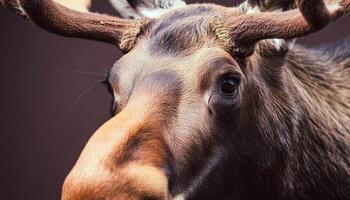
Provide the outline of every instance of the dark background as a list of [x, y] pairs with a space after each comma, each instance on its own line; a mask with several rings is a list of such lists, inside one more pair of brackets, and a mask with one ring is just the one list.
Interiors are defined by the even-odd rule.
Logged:
[[[59, 199], [62, 182], [69, 171], [74, 164], [81, 150], [91, 134], [105, 121], [110, 117], [109, 113], [111, 98], [103, 84], [97, 84], [75, 104], [77, 98], [96, 81], [102, 78], [91, 74], [82, 74], [70, 70], [91, 71], [98, 74], [102, 72], [97, 66], [107, 69], [122, 55], [118, 49], [111, 45], [85, 40], [65, 38], [51, 34], [14, 15], [4, 8], [0, 6], [0, 132], [0, 198], [11, 200], [25, 199], [30, 200], [44, 200]], [[350, 16], [340, 19], [340, 20], [318, 33], [299, 40], [300, 43], [310, 46], [317, 44], [338, 40], [350, 35]], [[107, 1], [96, 1], [93, 10], [115, 14]], [[219, 4], [232, 5], [233, 1], [214, 1]]]

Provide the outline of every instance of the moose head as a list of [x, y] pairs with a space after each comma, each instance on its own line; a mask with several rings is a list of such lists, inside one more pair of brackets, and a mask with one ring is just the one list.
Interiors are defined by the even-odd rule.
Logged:
[[236, 7], [225, 7], [213, 4], [198, 4], [188, 5], [180, 0], [135, 1], [115, 0], [111, 2], [123, 18], [88, 12], [91, 1], [43, 0], [1, 0], [5, 6], [42, 28], [62, 36], [82, 38], [107, 42], [115, 45], [126, 54], [117, 61], [111, 69], [108, 78], [115, 100], [115, 116], [98, 129], [86, 145], [77, 162], [65, 181], [62, 193], [63, 200], [80, 199], [268, 199], [347, 199], [350, 195], [350, 63], [350, 48], [342, 47], [337, 50], [339, 55], [306, 49], [294, 44], [294, 39], [317, 31], [350, 11], [350, 0], [303, 0], [289, 1], [267, 0], [249, 0]]

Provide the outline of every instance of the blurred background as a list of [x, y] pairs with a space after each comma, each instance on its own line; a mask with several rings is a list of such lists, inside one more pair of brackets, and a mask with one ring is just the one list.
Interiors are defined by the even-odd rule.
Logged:
[[[47, 32], [36, 27], [5, 9], [0, 7], [0, 126], [0, 189], [1, 199], [14, 200], [24, 199], [31, 200], [48, 200], [59, 199], [63, 180], [74, 164], [88, 139], [98, 127], [110, 117], [111, 98], [105, 86], [96, 82], [102, 79], [103, 69], [109, 69], [121, 55], [120, 51], [112, 45], [79, 39], [64, 38]], [[298, 43], [310, 46], [335, 41], [350, 35], [350, 16], [341, 19], [316, 34], [298, 40]], [[115, 14], [108, 1], [94, 1], [93, 10], [104, 13]], [[187, 1], [188, 3], [201, 2], [211, 2], [228, 6], [237, 5], [240, 1], [227, 0], [205, 1]]]

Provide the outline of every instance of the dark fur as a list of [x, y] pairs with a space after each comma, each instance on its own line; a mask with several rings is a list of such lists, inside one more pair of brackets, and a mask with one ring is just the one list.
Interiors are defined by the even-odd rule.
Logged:
[[[102, 15], [84, 14], [68, 10], [49, 1], [21, 1], [25, 11], [36, 24], [58, 34], [100, 40], [118, 44], [122, 41], [125, 50], [132, 50], [117, 62], [111, 73], [110, 81], [119, 103], [119, 114], [101, 127], [89, 140], [76, 165], [67, 177], [63, 187], [62, 199], [166, 199], [182, 193], [189, 200], [199, 199], [276, 200], [348, 200], [350, 196], [350, 38], [338, 44], [322, 46], [314, 49], [307, 49], [298, 45], [290, 49], [287, 42], [280, 48], [276, 48], [271, 40], [264, 40], [277, 36], [287, 39], [301, 36], [321, 28], [350, 10], [348, 3], [339, 12], [329, 13], [319, 1], [296, 0], [304, 15], [297, 10], [286, 13], [252, 14], [245, 15], [243, 7], [230, 9], [213, 5], [195, 5], [173, 11], [156, 20], [147, 20], [136, 23]], [[236, 96], [224, 97], [220, 89], [222, 76], [219, 72], [239, 75], [240, 85]], [[250, 0], [249, 4], [260, 6], [261, 10], [289, 7], [291, 0], [283, 3], [273, 0]], [[145, 1], [127, 1], [136, 6]], [[12, 0], [7, 6], [17, 5], [18, 1]], [[319, 4], [314, 8], [312, 2]]]
[[[337, 51], [331, 53], [318, 49], [306, 49], [300, 46], [295, 46], [286, 56], [284, 66], [276, 66], [271, 61], [260, 67], [258, 71], [254, 71], [248, 60], [245, 73], [247, 79], [244, 90], [238, 125], [226, 126], [230, 124], [236, 124], [232, 121], [220, 119], [221, 123], [217, 122], [214, 129], [226, 132], [225, 136], [220, 135], [215, 144], [221, 153], [213, 153], [208, 159], [204, 168], [201, 173], [206, 175], [204, 180], [201, 175], [197, 175], [198, 183], [191, 191], [188, 199], [296, 199], [347, 200], [350, 196], [350, 89], [350, 73], [349, 48], [337, 47]], [[349, 47], [350, 44], [347, 39], [343, 45]], [[279, 70], [280, 76], [276, 78], [276, 70]], [[340, 112], [344, 112], [344, 116], [336, 115]], [[337, 65], [342, 57], [344, 62]], [[277, 67], [280, 69], [273, 69], [269, 67]], [[299, 91], [304, 89], [306, 94]], [[208, 174], [207, 167], [211, 168]], [[282, 59], [274, 57], [270, 59]]]
[[[220, 116], [232, 116], [229, 114], [225, 115], [226, 110], [220, 110], [214, 125], [213, 132], [227, 132], [213, 137], [215, 150], [206, 153], [203, 161], [196, 161], [197, 164], [204, 163], [199, 169], [197, 165], [193, 166], [191, 181], [184, 187], [187, 192], [188, 199], [301, 199], [347, 200], [350, 196], [350, 59], [350, 43], [348, 38], [336, 44], [310, 49], [297, 45], [289, 51], [276, 51], [271, 45], [264, 41], [259, 43], [255, 52], [251, 57], [239, 60], [246, 79], [243, 84], [242, 101], [238, 119], [225, 119]], [[187, 12], [182, 15], [177, 14], [182, 22], [176, 25], [166, 18], [153, 29], [150, 50], [161, 55], [167, 54], [178, 55], [189, 49], [198, 48], [192, 44], [200, 45], [202, 30], [207, 28], [207, 24], [199, 20], [190, 26], [186, 22], [186, 17], [197, 16], [197, 11]], [[199, 153], [194, 150], [193, 154]]]
[[[207, 30], [209, 30], [209, 25], [207, 19], [200, 15], [204, 12], [209, 14], [213, 10], [212, 7], [204, 5], [206, 6], [199, 6], [198, 9], [193, 10], [193, 9], [186, 13], [182, 12], [176, 12], [170, 17], [166, 17], [158, 24], [152, 25], [155, 26], [151, 36], [152, 38], [151, 43], [149, 47], [152, 53], [157, 54], [171, 54], [174, 56], [181, 53], [189, 49], [193, 49], [194, 45], [199, 46], [204, 43], [203, 39], [205, 34], [207, 34]], [[174, 26], [174, 17], [176, 17], [178, 24]], [[187, 21], [189, 17], [192, 21]], [[194, 17], [199, 14], [198, 18]]]
[[[220, 172], [224, 172], [224, 179], [231, 176], [232, 180], [220, 181], [215, 178], [208, 178], [208, 182], [215, 181], [212, 185], [205, 182], [202, 190], [196, 192], [192, 199], [203, 199], [209, 196], [204, 192], [216, 186], [215, 192], [209, 192], [210, 199], [230, 199], [234, 196], [239, 199], [348, 199], [350, 195], [350, 176], [349, 172], [350, 160], [350, 98], [349, 94], [350, 76], [349, 48], [350, 44], [347, 39], [342, 46], [347, 48], [336, 47], [337, 51], [331, 53], [318, 49], [313, 50], [297, 46], [287, 54], [285, 64], [281, 66], [275, 65], [277, 57], [273, 57], [260, 67], [261, 71], [255, 72], [248, 63], [246, 72], [247, 81], [243, 96], [240, 120], [238, 127], [233, 128], [234, 132], [227, 145], [230, 150], [225, 150], [227, 162], [227, 169], [219, 168], [218, 172], [213, 173], [213, 177], [217, 177]], [[280, 76], [276, 78], [276, 71], [280, 71]], [[346, 116], [337, 116], [341, 111]], [[308, 95], [310, 99], [306, 99], [305, 95]], [[224, 181], [224, 185], [217, 184]], [[306, 94], [299, 92], [305, 90]]]

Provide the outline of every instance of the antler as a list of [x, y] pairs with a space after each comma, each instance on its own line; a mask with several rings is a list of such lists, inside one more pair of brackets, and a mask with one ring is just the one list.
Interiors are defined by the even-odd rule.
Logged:
[[327, 1], [326, 3], [322, 0], [295, 0], [298, 9], [282, 12], [272, 12], [248, 14], [227, 21], [233, 45], [233, 51], [238, 51], [244, 47], [250, 46], [261, 40], [266, 39], [273, 38], [290, 39], [303, 36], [321, 29], [331, 22], [346, 14], [350, 11], [350, 0], [343, 0]]
[[1, 0], [1, 3], [17, 14], [21, 16], [29, 19], [38, 26], [54, 33], [64, 36], [82, 38], [110, 43], [118, 46], [123, 50], [124, 47], [121, 46], [122, 38], [125, 32], [134, 26], [135, 22], [136, 21], [123, 19], [106, 15], [87, 12], [92, 0], [82, 0], [78, 1], [66, 0], [55, 0], [55, 2], [51, 0]]
[[1, 5], [2, 4], [10, 10], [14, 12], [16, 14], [26, 19], [28, 19], [28, 17], [23, 10], [19, 5], [19, 2], [16, 0], [0, 0]]

